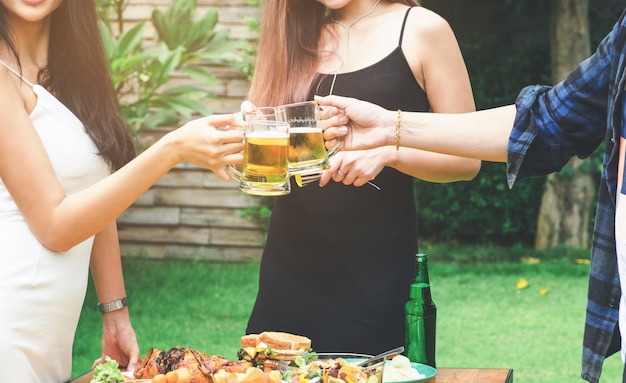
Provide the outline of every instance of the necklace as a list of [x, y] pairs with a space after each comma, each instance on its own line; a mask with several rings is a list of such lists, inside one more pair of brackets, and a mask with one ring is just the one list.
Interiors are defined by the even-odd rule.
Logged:
[[340, 25], [346, 29], [349, 33], [350, 28], [354, 26], [356, 23], [369, 16], [375, 11], [379, 4], [381, 0], [377, 0], [377, 1], [369, 11], [365, 14], [359, 17], [349, 25], [347, 25], [344, 23], [334, 18], [334, 14], [332, 17], [332, 22], [336, 23]]
[[[371, 15], [377, 8], [381, 1], [382, 0], [377, 0], [373, 7], [369, 11], [358, 18], [348, 25], [334, 18], [334, 15], [332, 16], [331, 21], [343, 27], [346, 31], [346, 52], [345, 56], [347, 61], [349, 61], [350, 43], [350, 29], [357, 23], [367, 17]], [[343, 59], [341, 64], [337, 71], [335, 71], [331, 85], [329, 95], [332, 95], [335, 83], [336, 78], [339, 71], [343, 66]]]

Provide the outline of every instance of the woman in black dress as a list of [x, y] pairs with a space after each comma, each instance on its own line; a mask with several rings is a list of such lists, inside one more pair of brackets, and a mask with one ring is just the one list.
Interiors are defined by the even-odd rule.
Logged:
[[[312, 338], [312, 348], [318, 352], [355, 352], [373, 354], [404, 344], [404, 308], [412, 276], [414, 257], [418, 250], [416, 214], [413, 186], [414, 178], [435, 182], [448, 182], [472, 179], [480, 170], [480, 161], [403, 148], [381, 147], [372, 150], [341, 152], [332, 157], [332, 168], [324, 173], [322, 187], [311, 184], [301, 188], [293, 184], [291, 194], [277, 198], [273, 209], [267, 242], [262, 258], [258, 294], [246, 332], [286, 331]], [[311, 99], [316, 95], [336, 94], [364, 99], [389, 109], [411, 111], [466, 112], [475, 110], [469, 78], [458, 45], [449, 25], [439, 16], [411, 1], [363, 0], [267, 0], [258, 49], [258, 58], [249, 98], [255, 105], [277, 105]]]

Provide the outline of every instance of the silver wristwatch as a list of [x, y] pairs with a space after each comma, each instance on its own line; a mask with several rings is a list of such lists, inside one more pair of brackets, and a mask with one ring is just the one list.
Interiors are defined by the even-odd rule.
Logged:
[[123, 308], [124, 307], [128, 306], [128, 302], [126, 297], [124, 297], [108, 303], [98, 303], [98, 307], [101, 313], [106, 313], [118, 310]]

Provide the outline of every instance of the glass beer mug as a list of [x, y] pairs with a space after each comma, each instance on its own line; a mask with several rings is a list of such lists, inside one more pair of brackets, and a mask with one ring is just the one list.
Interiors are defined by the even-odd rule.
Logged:
[[290, 125], [289, 169], [291, 175], [296, 174], [303, 174], [318, 173], [330, 168], [329, 158], [333, 155], [340, 149], [342, 141], [327, 151], [325, 147], [322, 130], [318, 123], [320, 119], [320, 111], [319, 107], [315, 101], [301, 102], [277, 106], [275, 112], [277, 120], [286, 122]]
[[[275, 107], [255, 107], [254, 109], [242, 113], [242, 118], [245, 123], [255, 120], [276, 121]], [[234, 178], [241, 181], [241, 173], [243, 169], [243, 164], [233, 164], [225, 166], [227, 169]], [[241, 130], [244, 131], [243, 127]]]
[[246, 123], [244, 130], [244, 139], [245, 145], [243, 166], [239, 177], [241, 190], [248, 194], [264, 196], [271, 196], [284, 195], [290, 193], [290, 188], [288, 164], [289, 136], [289, 124], [281, 121], [267, 120], [253, 120]]

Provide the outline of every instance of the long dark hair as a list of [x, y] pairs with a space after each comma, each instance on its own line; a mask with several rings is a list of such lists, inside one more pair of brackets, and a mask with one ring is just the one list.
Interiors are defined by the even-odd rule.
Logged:
[[[38, 83], [49, 90], [81, 120], [99, 152], [113, 170], [117, 170], [135, 156], [134, 140], [129, 127], [124, 117], [114, 90], [98, 27], [98, 18], [94, 0], [65, 0], [51, 15], [49, 48], [47, 64], [41, 70], [38, 76]], [[11, 37], [11, 31], [6, 20], [6, 9], [0, 5], [0, 42], [5, 43], [15, 56], [19, 65], [19, 56]]]
[[[316, 71], [319, 59], [319, 40], [323, 29], [330, 21], [328, 10], [324, 5], [314, 0], [265, 0], [264, 5], [264, 10], [257, 51], [257, 60], [248, 98], [258, 105], [276, 105], [305, 100]], [[391, 3], [400, 3], [412, 6], [419, 6], [417, 0], [382, 0]]]

